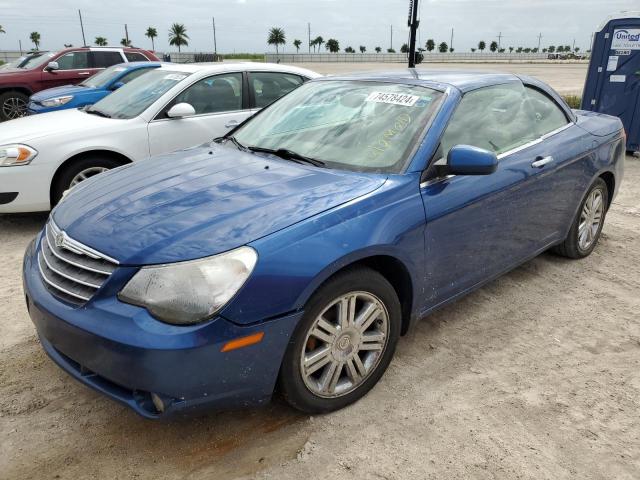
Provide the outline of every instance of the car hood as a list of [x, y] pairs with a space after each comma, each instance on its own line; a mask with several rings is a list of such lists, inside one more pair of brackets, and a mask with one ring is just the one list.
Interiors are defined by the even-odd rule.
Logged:
[[199, 147], [130, 164], [93, 178], [70, 193], [51, 215], [57, 225], [74, 239], [115, 259], [124, 265], [140, 265], [177, 262], [209, 256], [241, 246], [375, 190], [385, 183], [386, 176], [317, 168], [262, 155], [240, 152], [235, 147], [215, 145]]
[[[19, 118], [2, 123], [0, 127], [0, 145], [5, 145], [9, 143], [29, 143], [37, 139], [60, 134], [68, 136], [94, 128], [104, 128], [119, 120], [110, 119], [86, 113], [77, 109], [67, 109]], [[32, 145], [35, 149], [38, 145]]]
[[56, 87], [39, 92], [31, 96], [31, 100], [38, 102], [40, 101], [67, 95], [75, 95], [73, 96], [95, 93], [96, 89], [92, 88], [75, 85], [68, 85], [66, 86]]

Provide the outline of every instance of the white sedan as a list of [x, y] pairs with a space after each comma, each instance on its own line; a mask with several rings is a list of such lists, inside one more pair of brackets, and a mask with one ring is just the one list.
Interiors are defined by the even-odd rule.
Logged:
[[228, 63], [213, 65], [188, 65], [166, 64], [137, 78], [87, 109], [59, 111], [9, 121], [0, 125], [0, 213], [46, 211], [55, 205], [65, 191], [88, 177], [130, 162], [204, 143], [222, 135], [254, 113], [318, 74], [305, 69], [282, 65], [253, 63]]

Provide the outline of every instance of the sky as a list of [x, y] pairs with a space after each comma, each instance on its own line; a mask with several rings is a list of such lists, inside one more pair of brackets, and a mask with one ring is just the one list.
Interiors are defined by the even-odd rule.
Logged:
[[[384, 50], [390, 46], [390, 26], [393, 26], [393, 46], [397, 51], [408, 38], [407, 16], [409, 0], [179, 0], [112, 0], [99, 2], [86, 0], [0, 0], [0, 24], [7, 33], [0, 35], [0, 50], [17, 50], [20, 39], [24, 49], [32, 48], [28, 34], [37, 30], [41, 36], [41, 49], [58, 50], [66, 44], [83, 45], [77, 9], [82, 9], [86, 41], [92, 45], [96, 36], [106, 37], [111, 45], [119, 44], [124, 35], [124, 24], [128, 25], [129, 37], [137, 47], [151, 48], [151, 41], [143, 35], [148, 26], [158, 29], [156, 51], [174, 51], [168, 44], [168, 29], [173, 22], [184, 24], [190, 39], [189, 46], [182, 51], [213, 51], [212, 16], [216, 22], [218, 53], [273, 51], [266, 43], [269, 28], [276, 26], [284, 29], [287, 41], [284, 52], [294, 52], [293, 39], [303, 40], [303, 49], [307, 48], [307, 24], [311, 22], [311, 37], [336, 38], [342, 48], [364, 45], [371, 53], [377, 45]], [[591, 34], [607, 16], [625, 10], [640, 10], [639, 0], [420, 0], [420, 26], [418, 39], [422, 45], [430, 38], [450, 43], [452, 27], [454, 31], [453, 47], [459, 52], [469, 51], [481, 39], [489, 43], [501, 34], [502, 47], [537, 47], [538, 35], [542, 34], [541, 47], [552, 45], [575, 45], [584, 50], [589, 48]]]

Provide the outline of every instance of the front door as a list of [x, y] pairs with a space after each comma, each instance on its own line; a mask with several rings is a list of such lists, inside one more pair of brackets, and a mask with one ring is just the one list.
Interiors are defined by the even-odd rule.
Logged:
[[498, 170], [492, 174], [480, 176], [456, 176], [429, 179], [420, 186], [426, 213], [426, 310], [469, 290], [478, 284], [499, 274], [541, 251], [559, 238], [558, 211], [549, 211], [547, 206], [558, 197], [549, 197], [551, 184], [555, 179], [546, 172], [557, 169], [562, 159], [549, 159], [548, 151], [538, 129], [529, 96], [520, 81], [478, 89], [465, 94], [453, 115], [443, 135], [437, 157], [445, 158], [449, 150], [456, 145], [471, 145], [496, 152], [499, 159]]
[[59, 68], [56, 70], [43, 70], [41, 76], [42, 89], [45, 89], [65, 85], [76, 84], [88, 78], [99, 70], [92, 67], [90, 53], [89, 51], [76, 51], [63, 54], [54, 61], [58, 63]]
[[[243, 95], [243, 76], [240, 72], [215, 75], [198, 81], [188, 87], [175, 97], [148, 125], [150, 151], [151, 155], [169, 152], [202, 144], [225, 134], [232, 128], [252, 114]], [[168, 118], [165, 113], [174, 105], [180, 103], [189, 103], [196, 112], [194, 116], [179, 118]]]

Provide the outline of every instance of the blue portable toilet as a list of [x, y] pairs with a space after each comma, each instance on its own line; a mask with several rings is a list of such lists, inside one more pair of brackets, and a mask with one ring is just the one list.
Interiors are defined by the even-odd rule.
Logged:
[[619, 117], [622, 121], [627, 135], [627, 151], [640, 151], [640, 12], [629, 13], [624, 12], [608, 18], [594, 35], [590, 62], [582, 99], [582, 109], [603, 113]]

